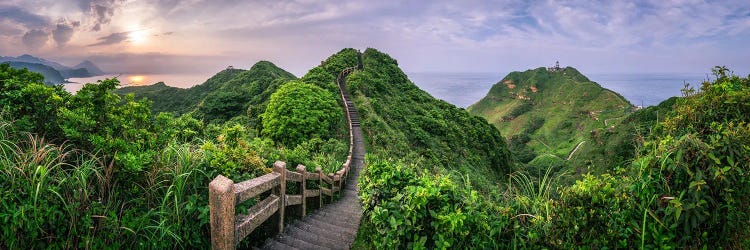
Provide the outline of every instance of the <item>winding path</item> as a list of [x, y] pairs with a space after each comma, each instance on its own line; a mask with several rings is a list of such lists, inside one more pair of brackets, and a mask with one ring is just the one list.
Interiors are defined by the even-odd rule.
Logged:
[[579, 149], [582, 144], [586, 142], [587, 141], [583, 141], [579, 142], [576, 146], [569, 154], [566, 160], [567, 161], [569, 161], [577, 150]]
[[[346, 76], [355, 69], [351, 67], [342, 71], [337, 80], [341, 92], [341, 96], [344, 103], [353, 143], [352, 162], [352, 167], [338, 201], [320, 209], [299, 220], [285, 226], [283, 233], [267, 240], [262, 249], [349, 249], [356, 236], [362, 215], [362, 208], [359, 202], [357, 186], [359, 174], [364, 165], [365, 146], [357, 112], [346, 88]], [[362, 67], [361, 58], [358, 68]]]

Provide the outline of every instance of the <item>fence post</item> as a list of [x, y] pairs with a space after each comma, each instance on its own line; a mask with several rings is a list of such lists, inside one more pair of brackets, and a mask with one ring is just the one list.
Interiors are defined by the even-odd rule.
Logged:
[[284, 221], [286, 202], [286, 163], [282, 161], [276, 161], [274, 164], [274, 172], [280, 173], [280, 183], [274, 191], [279, 198], [280, 199], [278, 212], [279, 214], [279, 223], [278, 227], [279, 229], [279, 233], [283, 233], [284, 225]]
[[328, 173], [328, 178], [331, 178], [331, 203], [333, 203], [333, 196], [336, 192], [336, 179], [333, 178], [337, 177], [331, 173], [329, 175]]
[[211, 233], [212, 249], [235, 249], [235, 227], [234, 223], [235, 217], [235, 202], [234, 185], [233, 181], [219, 174], [215, 179], [210, 182], [209, 187], [210, 224]]
[[302, 174], [302, 180], [300, 184], [301, 186], [300, 190], [302, 199], [302, 217], [306, 216], [306, 184], [307, 174], [305, 165], [299, 164], [296, 169], [298, 173]]
[[323, 194], [322, 190], [324, 187], [323, 183], [324, 183], [322, 170], [320, 166], [317, 166], [315, 170], [318, 175], [319, 179], [319, 187], [320, 191], [319, 200], [319, 207], [322, 207], [323, 205]]

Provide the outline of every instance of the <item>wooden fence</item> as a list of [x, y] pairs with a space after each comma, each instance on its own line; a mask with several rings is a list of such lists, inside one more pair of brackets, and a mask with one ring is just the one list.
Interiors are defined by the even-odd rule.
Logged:
[[[359, 119], [355, 117], [353, 105], [346, 93], [344, 78], [356, 68], [350, 67], [343, 70], [336, 79], [344, 105], [349, 131], [350, 142], [349, 153], [340, 170], [333, 173], [323, 173], [320, 167], [316, 167], [315, 172], [307, 172], [305, 166], [299, 164], [294, 171], [287, 170], [285, 162], [275, 161], [273, 168], [273, 172], [253, 179], [237, 183], [221, 175], [212, 180], [209, 185], [210, 224], [212, 249], [234, 249], [241, 240], [251, 233], [274, 214], [278, 214], [278, 231], [283, 233], [285, 212], [285, 207], [295, 205], [301, 205], [301, 217], [305, 216], [307, 212], [307, 202], [308, 198], [318, 197], [320, 206], [327, 197], [332, 202], [335, 194], [341, 191], [350, 171], [354, 146], [352, 126], [359, 126]], [[258, 198], [269, 190], [271, 193], [244, 213], [235, 216], [236, 205], [253, 198]], [[299, 192], [295, 194], [287, 194], [287, 181], [297, 185]], [[318, 189], [307, 189], [308, 181], [318, 182]], [[357, 66], [361, 68], [361, 63]]]

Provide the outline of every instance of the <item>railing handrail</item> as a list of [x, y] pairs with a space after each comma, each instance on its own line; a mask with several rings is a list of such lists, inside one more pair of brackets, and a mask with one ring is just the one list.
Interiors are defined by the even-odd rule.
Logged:
[[[341, 81], [351, 72], [361, 67], [361, 61], [357, 67], [348, 67], [341, 71], [336, 79], [336, 83], [339, 87], [349, 129], [350, 145], [348, 155], [341, 168], [333, 173], [324, 174], [320, 167], [316, 167], [315, 173], [308, 173], [304, 165], [297, 165], [296, 172], [286, 169], [286, 162], [276, 161], [273, 167], [273, 172], [248, 180], [236, 184], [230, 179], [220, 174], [209, 183], [210, 222], [212, 249], [234, 249], [238, 243], [274, 214], [278, 212], [279, 216], [278, 232], [283, 232], [285, 207], [293, 205], [302, 205], [301, 216], [305, 216], [307, 212], [307, 198], [314, 197], [319, 197], [320, 205], [323, 205], [323, 195], [329, 196], [332, 202], [335, 192], [340, 192], [350, 170], [354, 148], [353, 128], [350, 110], [352, 110], [346, 96], [345, 83]], [[246, 214], [235, 215], [236, 205], [265, 193], [270, 190], [274, 191], [248, 210]], [[287, 181], [299, 183], [300, 187], [300, 193], [295, 195], [286, 194]], [[306, 184], [308, 180], [319, 182], [318, 189], [307, 189]]]

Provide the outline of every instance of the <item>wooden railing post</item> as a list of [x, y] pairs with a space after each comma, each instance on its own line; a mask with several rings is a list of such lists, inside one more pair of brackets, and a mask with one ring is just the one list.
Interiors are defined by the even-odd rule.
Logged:
[[319, 177], [319, 187], [320, 191], [319, 200], [319, 207], [322, 207], [323, 205], [323, 190], [324, 186], [323, 184], [324, 182], [323, 177], [324, 175], [320, 166], [317, 166], [315, 170]]
[[209, 187], [210, 222], [212, 249], [235, 249], [235, 200], [234, 185], [233, 181], [221, 175], [220, 175], [210, 182]]
[[300, 184], [300, 191], [302, 198], [301, 204], [302, 208], [301, 212], [302, 216], [302, 217], [306, 216], [306, 184], [307, 174], [306, 167], [303, 165], [299, 164], [296, 169], [298, 173], [302, 174], [302, 180]]
[[276, 161], [274, 164], [274, 172], [280, 173], [280, 182], [278, 186], [274, 189], [274, 193], [279, 197], [279, 207], [278, 211], [279, 217], [279, 223], [278, 227], [279, 229], [279, 233], [283, 233], [284, 225], [284, 215], [286, 204], [286, 163], [281, 161]]
[[331, 180], [331, 203], [333, 203], [333, 196], [336, 192], [336, 181], [335, 177], [336, 177], [333, 173], [329, 173], [331, 174], [328, 174], [328, 178], [332, 179]]

